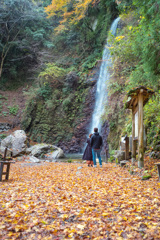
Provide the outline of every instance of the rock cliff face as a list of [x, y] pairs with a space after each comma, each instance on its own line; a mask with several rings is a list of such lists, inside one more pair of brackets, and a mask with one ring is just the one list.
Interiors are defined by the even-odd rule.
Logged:
[[97, 68], [95, 72], [92, 76], [93, 77], [89, 79], [83, 84], [82, 88], [77, 89], [77, 85], [72, 86], [71, 87], [69, 83], [69, 94], [63, 94], [63, 88], [59, 90], [58, 96], [55, 100], [55, 96], [58, 90], [53, 89], [53, 93], [52, 94], [54, 97], [52, 101], [52, 106], [50, 107], [47, 105], [45, 99], [41, 97], [32, 99], [29, 103], [26, 109], [22, 122], [22, 127], [27, 133], [31, 139], [36, 142], [44, 142], [48, 143], [53, 144], [63, 149], [65, 153], [74, 153], [81, 152], [86, 141], [86, 134], [88, 134], [88, 130], [91, 117], [94, 106], [96, 75], [98, 74], [99, 68]]
[[[64, 150], [64, 152], [69, 153], [77, 153], [82, 152], [88, 136], [89, 132], [92, 115], [92, 113], [94, 109], [95, 100], [96, 84], [90, 88], [88, 95], [85, 102], [85, 106], [83, 110], [84, 114], [83, 118], [82, 119], [78, 119], [80, 120], [79, 124], [75, 127], [71, 141], [60, 141], [57, 146], [58, 146]], [[108, 153], [109, 148], [108, 146], [107, 139], [109, 132], [109, 124], [107, 120], [106, 122], [104, 122], [101, 130], [101, 134], [103, 138], [103, 153], [105, 153], [106, 149]]]
[[[82, 152], [86, 142], [89, 132], [92, 114], [95, 104], [96, 82], [98, 78], [100, 65], [98, 65], [92, 72], [84, 84], [82, 89], [77, 90], [72, 92], [74, 96], [68, 106], [67, 111], [64, 107], [64, 100], [60, 105], [60, 99], [57, 105], [56, 101], [52, 108], [47, 107], [46, 103], [43, 98], [38, 98], [32, 99], [28, 105], [25, 112], [22, 123], [22, 126], [32, 140], [38, 142], [43, 142], [53, 144], [61, 148], [66, 153], [78, 153]], [[102, 129], [102, 134], [104, 141], [104, 149], [109, 148], [106, 141], [109, 130], [108, 122], [105, 122]], [[79, 99], [83, 99], [80, 103]], [[75, 97], [78, 95], [78, 98]], [[55, 94], [55, 92], [52, 93]]]
[[76, 125], [73, 131], [73, 136], [71, 140], [69, 141], [60, 141], [58, 144], [58, 146], [64, 150], [64, 152], [69, 153], [73, 153], [82, 152], [84, 145], [85, 145], [87, 136], [89, 132], [89, 130], [92, 114], [94, 108], [95, 96], [96, 87], [95, 83], [97, 83], [94, 81], [92, 82], [93, 86], [91, 86], [86, 97], [84, 106], [83, 110], [83, 114], [82, 118], [78, 118], [76, 123], [74, 124]]

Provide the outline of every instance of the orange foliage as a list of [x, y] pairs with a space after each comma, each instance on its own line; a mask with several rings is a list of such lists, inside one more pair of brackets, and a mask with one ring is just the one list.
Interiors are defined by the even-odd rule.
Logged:
[[[52, 0], [52, 1], [51, 5], [47, 6], [45, 9], [45, 10], [48, 15], [48, 17], [51, 17], [56, 15], [62, 17], [62, 19], [59, 26], [55, 29], [58, 32], [60, 32], [67, 28], [63, 25], [77, 24], [80, 20], [84, 18], [90, 4], [92, 4], [92, 6], [98, 2], [95, 0], [80, 0], [76, 1], [70, 0]], [[66, 7], [70, 4], [71, 5], [72, 3], [72, 10], [70, 11], [68, 11], [68, 7]]]
[[147, 181], [142, 181], [139, 176], [129, 174], [128, 170], [111, 163], [103, 164], [103, 168], [91, 168], [84, 164], [72, 163], [37, 163], [18, 162], [11, 166], [10, 180], [1, 182], [0, 201], [0, 240], [15, 239], [30, 239], [28, 240], [43, 239], [50, 240], [55, 239], [59, 240], [64, 239], [107, 239], [116, 240], [129, 239], [134, 240], [151, 239], [158, 240], [160, 236], [160, 185], [157, 174]]

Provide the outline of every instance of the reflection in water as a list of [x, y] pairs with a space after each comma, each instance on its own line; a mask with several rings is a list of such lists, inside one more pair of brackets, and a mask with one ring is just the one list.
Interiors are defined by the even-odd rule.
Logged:
[[[83, 154], [77, 153], [71, 153], [73, 154], [69, 153], [71, 154], [65, 154], [65, 158], [61, 160], [67, 161], [70, 160], [79, 160], [83, 161], [82, 158]], [[103, 162], [104, 160], [105, 162], [105, 157], [103, 154], [101, 157]]]

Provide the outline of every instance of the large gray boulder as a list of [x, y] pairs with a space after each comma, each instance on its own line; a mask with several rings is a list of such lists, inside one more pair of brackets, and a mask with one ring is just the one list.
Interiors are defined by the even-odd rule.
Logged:
[[25, 153], [26, 149], [26, 143], [27, 137], [24, 131], [22, 130], [16, 130], [17, 131], [13, 132], [13, 134], [8, 136], [4, 139], [1, 141], [1, 145], [0, 149], [1, 153], [4, 153], [5, 148], [7, 147], [9, 151], [12, 151], [12, 155], [15, 156], [17, 156], [21, 154]]
[[38, 158], [41, 159], [53, 161], [56, 159], [65, 158], [64, 153], [62, 149], [50, 144], [40, 143], [42, 144], [37, 144], [27, 149], [26, 148], [26, 153], [33, 156]]

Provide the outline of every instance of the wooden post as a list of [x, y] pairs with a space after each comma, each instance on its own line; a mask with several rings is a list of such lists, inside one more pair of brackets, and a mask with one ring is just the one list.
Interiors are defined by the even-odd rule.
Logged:
[[6, 180], [10, 179], [9, 178], [9, 173], [10, 167], [10, 163], [7, 164], [6, 175]]
[[159, 182], [160, 180], [160, 163], [155, 163], [157, 166], [159, 178]]
[[6, 160], [7, 152], [8, 148], [6, 146], [4, 153], [4, 162]]
[[129, 160], [129, 137], [127, 136], [125, 136], [125, 160]]
[[132, 162], [133, 164], [136, 159], [136, 142], [134, 141], [135, 135], [135, 115], [133, 107], [132, 110]]
[[[0, 181], [2, 181], [2, 176], [5, 175], [5, 180], [8, 180], [9, 178], [10, 165], [11, 163], [15, 163], [15, 161], [0, 161]], [[7, 166], [7, 168], [5, 172], [4, 166]]]
[[138, 97], [138, 167], [140, 168], [144, 167], [144, 151], [143, 134], [143, 89], [140, 89], [140, 91]]
[[4, 161], [3, 163], [1, 160], [0, 167], [0, 181], [2, 181], [3, 168]]

